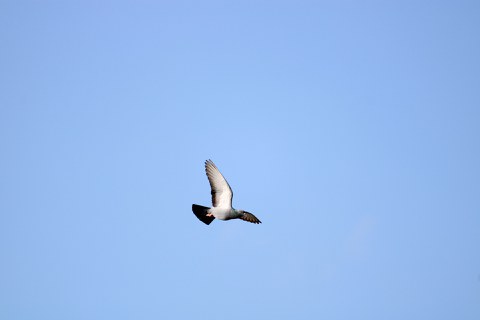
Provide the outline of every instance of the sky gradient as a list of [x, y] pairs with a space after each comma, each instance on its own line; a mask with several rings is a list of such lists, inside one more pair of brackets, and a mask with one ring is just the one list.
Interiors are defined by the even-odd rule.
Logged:
[[[0, 1], [0, 319], [30, 319], [358, 319], [480, 319], [480, 3], [472, 1]], [[234, 190], [234, 207], [254, 213], [263, 223], [257, 226], [241, 221], [215, 221], [207, 227], [191, 213], [191, 204], [210, 205], [210, 190], [204, 170], [204, 161], [212, 158]]]

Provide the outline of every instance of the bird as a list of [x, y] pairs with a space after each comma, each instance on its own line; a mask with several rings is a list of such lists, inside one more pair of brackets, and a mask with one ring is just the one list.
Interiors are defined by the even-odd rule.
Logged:
[[261, 222], [256, 216], [249, 212], [242, 210], [234, 209], [232, 206], [233, 193], [231, 188], [227, 181], [213, 162], [211, 159], [205, 161], [205, 170], [211, 188], [212, 202], [212, 207], [206, 207], [195, 204], [192, 204], [192, 210], [198, 219], [207, 225], [208, 225], [216, 218], [220, 220], [242, 219], [242, 220], [256, 224], [260, 224]]

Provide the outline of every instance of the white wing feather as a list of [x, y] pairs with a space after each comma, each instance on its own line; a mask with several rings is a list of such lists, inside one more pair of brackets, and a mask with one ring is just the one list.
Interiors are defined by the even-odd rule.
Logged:
[[228, 183], [215, 165], [210, 159], [205, 162], [205, 168], [208, 179], [211, 187], [212, 201], [213, 207], [232, 208], [232, 203], [233, 193]]

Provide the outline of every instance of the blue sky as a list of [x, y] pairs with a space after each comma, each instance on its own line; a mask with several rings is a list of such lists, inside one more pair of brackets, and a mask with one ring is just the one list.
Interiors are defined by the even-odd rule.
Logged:
[[[480, 318], [480, 59], [480, 5], [473, 1], [1, 1], [0, 12], [0, 319], [476, 319]], [[191, 213], [191, 203], [210, 205], [210, 193], [203, 162], [210, 157], [216, 163], [234, 190], [234, 206], [253, 212], [264, 222], [260, 226], [238, 221], [203, 224]]]

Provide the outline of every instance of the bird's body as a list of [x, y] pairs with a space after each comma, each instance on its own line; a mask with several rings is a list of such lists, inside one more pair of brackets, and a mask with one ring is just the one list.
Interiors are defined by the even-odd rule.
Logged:
[[262, 222], [252, 214], [246, 211], [234, 209], [232, 206], [233, 193], [228, 183], [215, 165], [210, 159], [205, 162], [205, 169], [211, 187], [212, 201], [213, 206], [210, 208], [201, 206], [194, 204], [192, 206], [192, 210], [199, 220], [208, 225], [216, 218], [220, 220], [240, 219], [257, 224]]
[[208, 210], [208, 214], [210, 214], [216, 218], [220, 220], [228, 220], [233, 219], [240, 218], [242, 214], [241, 212], [233, 208], [223, 207], [213, 207]]

